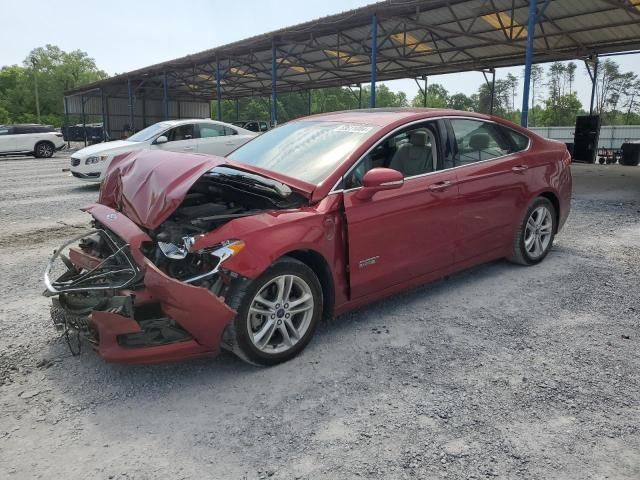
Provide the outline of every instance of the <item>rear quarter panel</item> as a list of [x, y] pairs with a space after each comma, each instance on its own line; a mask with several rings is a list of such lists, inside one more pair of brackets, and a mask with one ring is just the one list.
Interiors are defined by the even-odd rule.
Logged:
[[530, 149], [524, 153], [522, 159], [524, 164], [528, 165], [529, 169], [527, 173], [528, 197], [526, 204], [520, 206], [520, 213], [513, 226], [513, 231], [518, 228], [529, 205], [537, 197], [546, 193], [553, 194], [558, 201], [558, 231], [564, 224], [569, 214], [572, 185], [572, 180], [570, 168], [571, 157], [563, 143], [542, 138], [529, 132], [532, 142]]

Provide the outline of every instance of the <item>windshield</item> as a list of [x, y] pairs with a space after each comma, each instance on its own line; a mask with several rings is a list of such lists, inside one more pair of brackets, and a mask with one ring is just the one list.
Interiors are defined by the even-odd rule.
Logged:
[[319, 184], [360, 145], [377, 130], [375, 126], [351, 123], [316, 121], [302, 121], [286, 124], [262, 134], [227, 156], [232, 160], [262, 168], [313, 184]]
[[141, 142], [149, 140], [169, 127], [170, 125], [164, 122], [160, 122], [152, 125], [142, 130], [127, 138], [128, 141], [137, 142]]

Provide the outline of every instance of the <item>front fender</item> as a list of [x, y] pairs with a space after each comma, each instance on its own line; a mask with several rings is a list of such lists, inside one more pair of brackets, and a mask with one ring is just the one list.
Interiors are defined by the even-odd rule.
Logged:
[[293, 210], [284, 210], [268, 212], [231, 221], [214, 231], [197, 238], [190, 250], [195, 251], [204, 248], [211, 247], [225, 240], [239, 239], [245, 241], [245, 248], [238, 254], [225, 262], [223, 268], [250, 279], [256, 279], [271, 265], [284, 255], [301, 251], [311, 251], [321, 256], [329, 267], [334, 285], [336, 305], [346, 301], [348, 293], [348, 284], [346, 276], [346, 248], [345, 227], [341, 208], [342, 202], [342, 195], [330, 195], [316, 205]]

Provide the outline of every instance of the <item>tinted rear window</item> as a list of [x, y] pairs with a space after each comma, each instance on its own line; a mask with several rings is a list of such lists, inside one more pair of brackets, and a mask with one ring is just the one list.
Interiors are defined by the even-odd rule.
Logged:
[[528, 146], [529, 142], [529, 138], [526, 136], [507, 127], [502, 127], [505, 134], [512, 142], [514, 147], [514, 152], [525, 150]]

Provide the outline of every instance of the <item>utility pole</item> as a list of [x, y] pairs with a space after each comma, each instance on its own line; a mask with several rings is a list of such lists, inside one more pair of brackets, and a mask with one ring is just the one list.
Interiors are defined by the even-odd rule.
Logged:
[[33, 57], [32, 55], [31, 60], [33, 68], [34, 80], [35, 97], [36, 107], [37, 119], [37, 123], [41, 122], [40, 110], [39, 99], [38, 80], [37, 73], [37, 61], [34, 55]]

